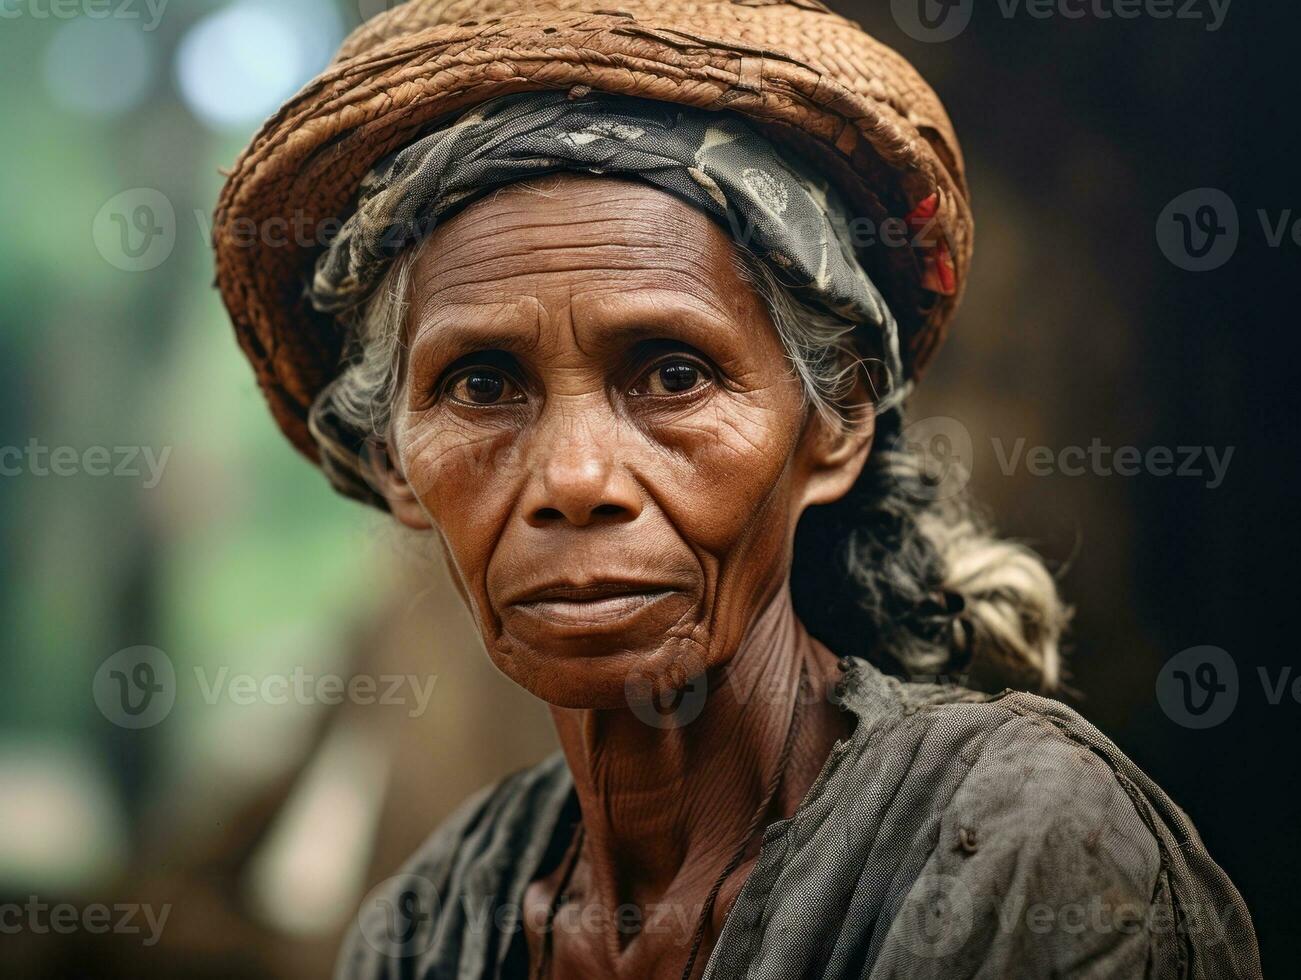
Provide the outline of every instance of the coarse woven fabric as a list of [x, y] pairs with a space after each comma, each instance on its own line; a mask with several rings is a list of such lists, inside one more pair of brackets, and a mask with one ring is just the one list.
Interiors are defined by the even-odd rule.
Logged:
[[481, 105], [381, 162], [362, 182], [357, 209], [318, 261], [310, 293], [315, 308], [337, 315], [367, 300], [397, 255], [430, 234], [437, 224], [495, 187], [564, 170], [636, 178], [668, 192], [710, 215], [807, 302], [858, 327], [872, 330], [885, 362], [890, 386], [877, 411], [890, 409], [904, 392], [897, 325], [879, 291], [855, 258], [846, 206], [827, 181], [788, 158], [734, 114], [706, 112], [651, 100], [596, 94], [571, 99], [566, 93], [546, 92], [503, 97]]
[[[795, 815], [766, 828], [760, 854], [730, 911], [704, 971], [705, 980], [846, 980], [1075, 977], [1221, 980], [1261, 977], [1254, 931], [1247, 908], [1182, 811], [1110, 741], [1065, 705], [1021, 692], [986, 698], [957, 688], [904, 683], [847, 657], [840, 701], [857, 719], [853, 735], [837, 743]], [[566, 762], [558, 755], [475, 796], [438, 830], [405, 867], [364, 903], [337, 964], [336, 980], [524, 977], [528, 952], [518, 921], [527, 884], [556, 867], [580, 817]]]
[[604, 0], [413, 0], [388, 5], [348, 37], [331, 65], [269, 118], [229, 170], [213, 219], [216, 282], [236, 333], [277, 424], [297, 449], [317, 463], [321, 452], [306, 423], [311, 404], [340, 369], [347, 334], [335, 317], [314, 310], [305, 293], [317, 257], [356, 201], [360, 181], [376, 164], [434, 126], [494, 97], [530, 91], [601, 91], [738, 114], [780, 146], [792, 146], [815, 162], [857, 214], [884, 230], [887, 222], [924, 216], [923, 247], [893, 247], [883, 234], [861, 257], [898, 322], [905, 372], [917, 379], [941, 344], [966, 285], [974, 241], [961, 148], [942, 104], [918, 72], [896, 52], [816, 0], [623, 0], [613, 7]]

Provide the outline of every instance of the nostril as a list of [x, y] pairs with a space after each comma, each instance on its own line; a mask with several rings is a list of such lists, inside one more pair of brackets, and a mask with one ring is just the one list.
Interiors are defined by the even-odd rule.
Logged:
[[631, 515], [628, 508], [617, 504], [605, 503], [587, 509], [580, 507], [571, 512], [567, 512], [563, 509], [550, 506], [540, 507], [531, 512], [529, 520], [536, 526], [569, 522], [576, 525], [582, 525], [613, 520], [621, 520]]

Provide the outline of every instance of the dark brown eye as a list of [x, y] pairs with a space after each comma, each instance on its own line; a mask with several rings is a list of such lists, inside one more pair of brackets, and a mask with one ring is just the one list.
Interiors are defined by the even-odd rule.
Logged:
[[523, 396], [519, 389], [506, 374], [499, 370], [488, 367], [474, 367], [464, 371], [450, 380], [445, 390], [454, 401], [475, 405], [494, 405], [522, 401]]
[[701, 365], [693, 361], [682, 359], [676, 359], [659, 363], [632, 389], [632, 394], [659, 396], [673, 395], [693, 390], [709, 380], [709, 375]]

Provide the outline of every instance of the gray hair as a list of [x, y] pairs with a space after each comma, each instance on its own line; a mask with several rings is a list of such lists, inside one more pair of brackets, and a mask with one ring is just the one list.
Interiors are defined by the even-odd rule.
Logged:
[[[1010, 687], [1054, 691], [1062, 681], [1060, 641], [1070, 615], [1043, 560], [1023, 545], [997, 538], [966, 497], [938, 499], [921, 450], [906, 445], [900, 409], [877, 415], [873, 449], [857, 482], [842, 501], [809, 509], [797, 529], [791, 577], [792, 599], [806, 629], [836, 652], [865, 657], [887, 670], [917, 679], [947, 680], [990, 691]], [[308, 421], [327, 476], [340, 492], [388, 509], [374, 482], [398, 387], [411, 274], [418, 246], [398, 257], [371, 298], [344, 324], [348, 337], [342, 370], [311, 405]], [[738, 270], [763, 298], [803, 390], [807, 409], [838, 427], [860, 424], [850, 398], [863, 377], [876, 395], [893, 380], [880, 376], [880, 359], [851, 324], [806, 305], [781, 284], [767, 264], [739, 247]]]

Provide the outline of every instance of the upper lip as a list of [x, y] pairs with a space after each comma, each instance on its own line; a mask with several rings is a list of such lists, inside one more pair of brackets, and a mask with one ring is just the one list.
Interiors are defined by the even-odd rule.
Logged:
[[675, 587], [664, 583], [629, 580], [609, 579], [582, 583], [564, 582], [553, 582], [525, 591], [512, 599], [511, 604], [519, 604], [546, 601], [572, 601], [595, 600], [617, 596], [673, 591]]

